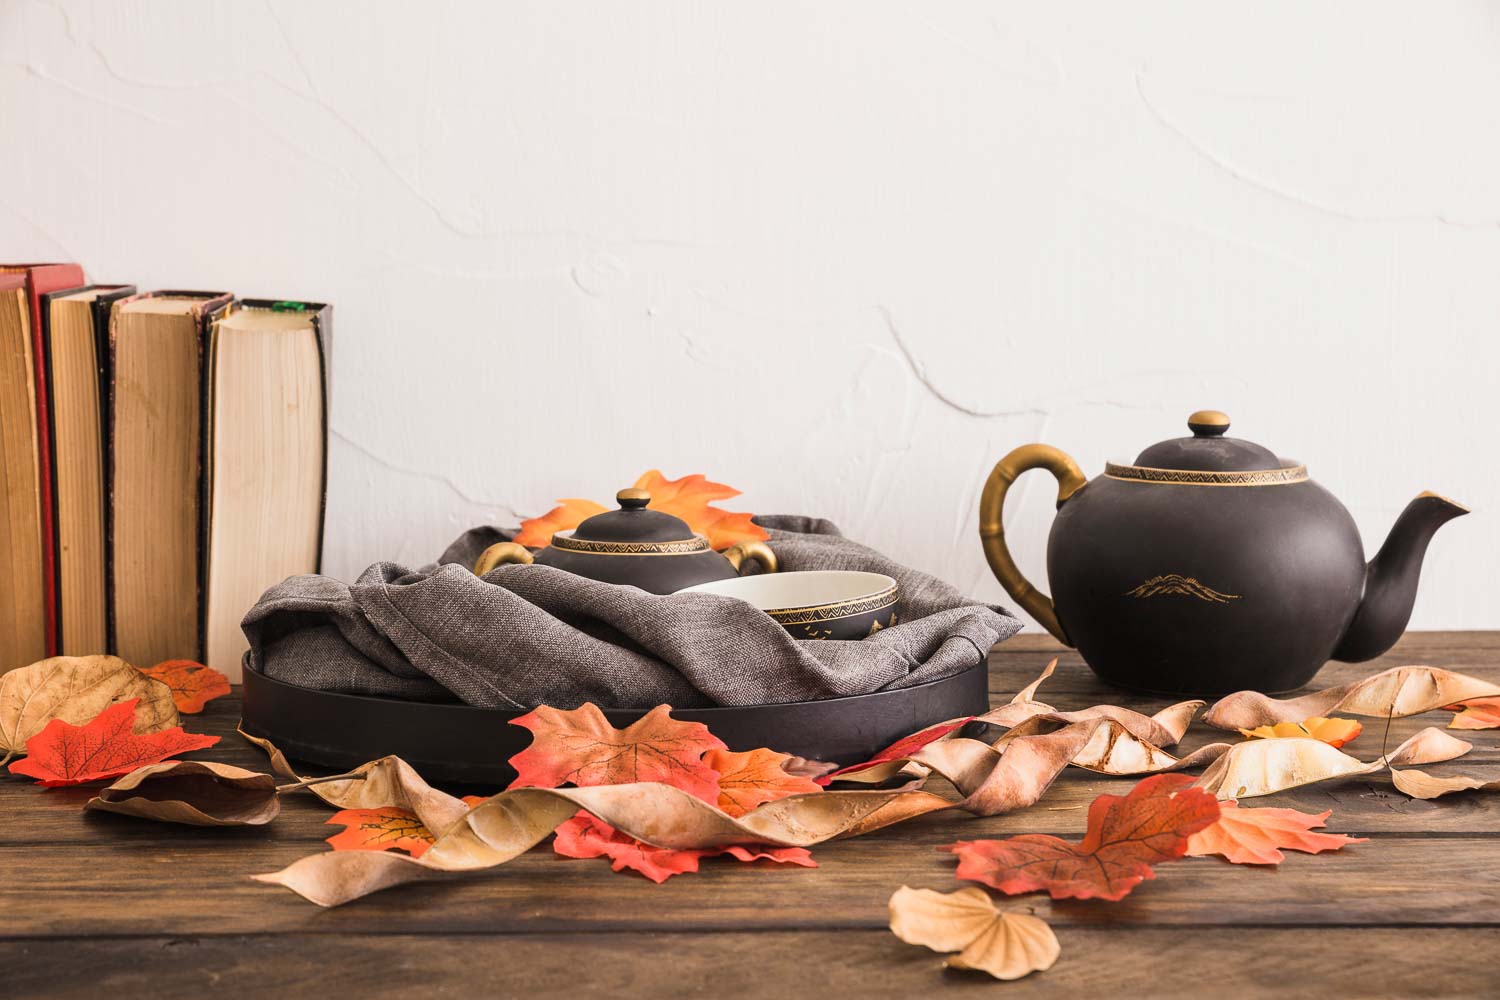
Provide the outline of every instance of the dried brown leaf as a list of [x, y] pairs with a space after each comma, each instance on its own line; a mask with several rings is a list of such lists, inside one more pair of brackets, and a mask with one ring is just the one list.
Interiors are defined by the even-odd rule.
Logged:
[[1254, 691], [1240, 691], [1220, 699], [1204, 714], [1204, 722], [1222, 729], [1250, 729], [1283, 722], [1298, 722], [1313, 716], [1329, 716], [1337, 713], [1376, 717], [1407, 717], [1475, 698], [1500, 695], [1500, 686], [1474, 677], [1428, 666], [1415, 665], [1392, 668], [1355, 682], [1289, 699], [1275, 699]]
[[1417, 769], [1393, 769], [1391, 773], [1392, 783], [1398, 790], [1411, 797], [1421, 799], [1433, 799], [1452, 793], [1471, 790], [1488, 791], [1500, 791], [1500, 778], [1489, 779], [1467, 775], [1436, 776]]
[[889, 900], [891, 930], [900, 940], [941, 952], [960, 952], [948, 958], [946, 964], [952, 968], [984, 971], [1000, 980], [1012, 980], [1052, 967], [1060, 953], [1060, 946], [1050, 927], [1038, 917], [1015, 911], [1000, 911], [985, 891], [970, 887], [946, 893], [900, 887]]
[[1393, 766], [1432, 763], [1461, 756], [1472, 746], [1430, 726], [1407, 740], [1389, 755], [1370, 762], [1362, 761], [1312, 737], [1248, 741], [1234, 746], [1203, 772], [1195, 784], [1222, 799], [1236, 799], [1260, 796], [1337, 778], [1374, 773]]
[[115, 781], [87, 803], [85, 809], [129, 815], [158, 821], [200, 826], [232, 826], [265, 825], [279, 814], [279, 800], [274, 777], [225, 764], [203, 761], [169, 761], [140, 768]]
[[142, 674], [126, 661], [114, 656], [94, 655], [78, 657], [57, 656], [0, 675], [0, 755], [24, 753], [26, 741], [40, 733], [55, 718], [74, 726], [84, 726], [113, 704], [137, 698], [134, 732], [139, 735], [157, 732], [178, 725], [178, 715], [169, 686]]

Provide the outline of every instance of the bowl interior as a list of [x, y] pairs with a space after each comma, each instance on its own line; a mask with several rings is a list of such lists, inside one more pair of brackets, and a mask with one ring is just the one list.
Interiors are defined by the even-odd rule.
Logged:
[[686, 588], [683, 592], [704, 592], [739, 598], [764, 611], [771, 611], [834, 604], [873, 596], [896, 586], [896, 581], [887, 575], [860, 571], [835, 571], [829, 570], [774, 573], [711, 582]]

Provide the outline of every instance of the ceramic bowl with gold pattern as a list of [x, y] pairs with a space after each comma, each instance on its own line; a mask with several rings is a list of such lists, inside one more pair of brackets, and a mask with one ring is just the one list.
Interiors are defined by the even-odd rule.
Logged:
[[710, 593], [742, 599], [771, 616], [794, 638], [808, 640], [860, 640], [898, 623], [901, 607], [900, 587], [892, 577], [870, 572], [828, 570], [785, 572], [728, 579], [688, 587], [683, 592]]

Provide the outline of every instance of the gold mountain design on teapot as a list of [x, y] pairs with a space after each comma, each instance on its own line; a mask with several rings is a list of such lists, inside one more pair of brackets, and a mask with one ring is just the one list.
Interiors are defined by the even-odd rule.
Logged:
[[[1104, 474], [1089, 481], [1070, 456], [1046, 444], [1017, 447], [989, 475], [980, 502], [980, 536], [990, 567], [1012, 598], [1059, 640], [1076, 648], [1101, 679], [1120, 686], [1164, 694], [1217, 694], [1245, 689], [1279, 693], [1301, 687], [1330, 659], [1357, 662], [1377, 657], [1393, 645], [1409, 622], [1424, 553], [1436, 529], [1468, 509], [1429, 491], [1410, 501], [1368, 566], [1354, 521], [1337, 498], [1309, 478], [1306, 467], [1248, 441], [1226, 437], [1230, 419], [1218, 411], [1197, 411], [1188, 420], [1191, 436], [1160, 442], [1142, 451], [1133, 464], [1106, 463]], [[1006, 492], [1021, 472], [1048, 469], [1058, 481], [1057, 508], [1046, 551], [1052, 596], [1037, 591], [1020, 573], [1006, 546], [1001, 518]]]

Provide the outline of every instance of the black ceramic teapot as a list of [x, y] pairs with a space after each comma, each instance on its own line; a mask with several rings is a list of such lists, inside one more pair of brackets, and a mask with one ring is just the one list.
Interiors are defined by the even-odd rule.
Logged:
[[772, 550], [762, 542], [740, 542], [720, 554], [713, 549], [705, 537], [694, 533], [685, 521], [667, 513], [648, 509], [650, 492], [632, 487], [616, 494], [621, 509], [593, 515], [570, 532], [556, 532], [549, 546], [534, 552], [515, 542], [500, 542], [487, 548], [475, 563], [474, 573], [481, 576], [504, 562], [547, 565], [607, 583], [635, 586], [654, 594], [670, 594], [689, 586], [736, 577], [748, 560], [758, 562], [763, 572], [776, 572], [779, 564]]
[[[1225, 436], [1230, 420], [1218, 411], [1199, 411], [1187, 421], [1193, 436], [1160, 442], [1142, 451], [1132, 465], [1107, 464], [1103, 475], [1089, 481], [1069, 455], [1042, 443], [1018, 447], [996, 465], [982, 491], [979, 520], [982, 545], [993, 572], [1016, 602], [1061, 641], [1076, 648], [1102, 680], [1128, 688], [1167, 694], [1217, 694], [1246, 689], [1277, 693], [1307, 683], [1327, 660], [1364, 661], [1384, 653], [1399, 638], [1410, 617], [1424, 553], [1435, 530], [1467, 509], [1429, 491], [1415, 498], [1400, 515], [1380, 551], [1367, 566], [1355, 522], [1337, 498], [1309, 478], [1305, 466], [1279, 458], [1261, 445]], [[1001, 515], [1006, 491], [1018, 475], [1034, 467], [1049, 470], [1058, 480], [1057, 508], [1046, 552], [1052, 597], [1037, 591], [1020, 573], [1005, 544]]]

